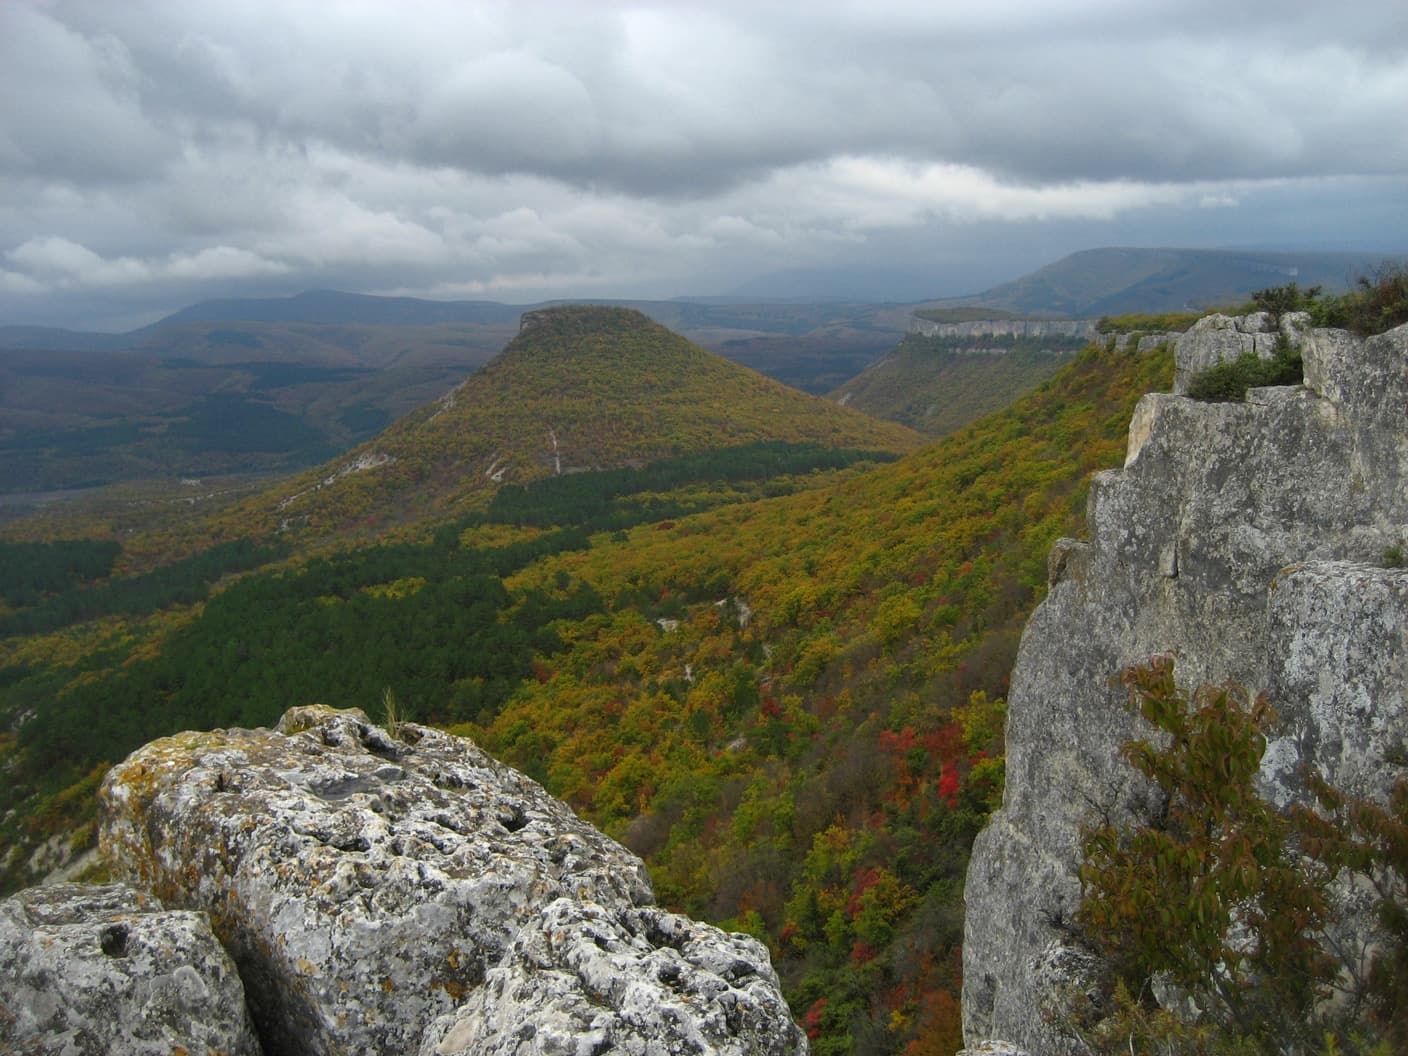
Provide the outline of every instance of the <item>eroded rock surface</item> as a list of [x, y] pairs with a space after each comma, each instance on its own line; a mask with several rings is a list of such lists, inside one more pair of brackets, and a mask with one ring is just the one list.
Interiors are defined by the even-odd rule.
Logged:
[[765, 948], [747, 935], [721, 935], [717, 930], [656, 908], [615, 909], [561, 898], [546, 907], [521, 930], [508, 954], [460, 1009], [438, 1022], [423, 1043], [419, 1056], [526, 1056], [531, 1053], [617, 1053], [627, 1056], [715, 1053], [732, 1056], [796, 1053], [805, 1043], [780, 996]]
[[205, 913], [164, 911], [154, 900], [123, 885], [58, 884], [29, 889], [0, 902], [0, 1052], [81, 1056], [169, 1056], [180, 1051], [192, 1055], [257, 1056], [259, 1050], [235, 967], [211, 931]]
[[[1120, 744], [1143, 731], [1113, 677], [1156, 654], [1173, 654], [1182, 686], [1229, 680], [1270, 693], [1282, 722], [1262, 764], [1267, 795], [1281, 803], [1303, 794], [1294, 775], [1307, 762], [1355, 794], [1380, 794], [1404, 773], [1408, 672], [1408, 572], [1383, 566], [1385, 553], [1408, 537], [1408, 326], [1363, 342], [1341, 331], [1301, 331], [1302, 321], [1283, 318], [1280, 324], [1301, 347], [1306, 385], [1252, 390], [1246, 403], [1207, 404], [1168, 394], [1146, 396], [1135, 412], [1125, 468], [1097, 475], [1088, 504], [1089, 543], [1058, 543], [1049, 567], [1052, 589], [1027, 626], [1011, 681], [1004, 804], [975, 843], [966, 888], [964, 1019], [968, 1039], [1000, 1037], [1042, 1054], [1066, 1051], [1066, 1042], [1042, 1015], [1053, 997], [1040, 970], [1079, 902], [1080, 827], [1102, 813], [1125, 823], [1150, 816], [1146, 790], [1119, 756]], [[1180, 338], [1175, 353], [1180, 379], [1243, 350], [1269, 355], [1279, 330], [1265, 317], [1213, 319]]]
[[[659, 913], [641, 860], [584, 823], [530, 779], [490, 758], [468, 741], [408, 723], [395, 739], [359, 711], [294, 708], [275, 730], [233, 730], [179, 735], [149, 744], [111, 772], [103, 787], [103, 851], [132, 882], [173, 905], [205, 909], [238, 963], [267, 1055], [416, 1052], [432, 1024], [448, 1023], [426, 1042], [434, 1052], [473, 1030], [475, 1052], [575, 1052], [581, 1047], [553, 1048], [575, 1009], [593, 1009], [592, 1028], [623, 1039], [631, 1036], [635, 1004], [607, 999], [663, 984], [632, 974], [673, 958], [645, 923]], [[805, 1042], [781, 1000], [765, 949], [692, 923], [700, 949], [683, 957], [678, 1021], [652, 1020], [663, 1032], [640, 1052], [805, 1052]], [[582, 955], [588, 923], [624, 955], [588, 963]], [[744, 1028], [783, 1041], [777, 1048], [728, 1047]], [[711, 1041], [715, 1021], [725, 1025], [744, 997], [759, 1011]], [[713, 970], [718, 958], [747, 964], [757, 987]], [[654, 1002], [657, 1015], [670, 1008], [668, 980]], [[544, 921], [550, 908], [559, 923], [555, 932]]]
[[1096, 334], [1096, 319], [1049, 320], [999, 319], [941, 323], [911, 315], [909, 325], [910, 332], [932, 337], [950, 338], [1005, 337], [1020, 339], [1031, 339], [1051, 337], [1076, 338], [1090, 338]]
[[1026, 1052], [1009, 1043], [1001, 1041], [987, 1040], [959, 1051], [955, 1056], [1029, 1056]]
[[1213, 313], [1198, 320], [1185, 335], [1179, 336], [1173, 393], [1180, 395], [1186, 394], [1191, 377], [1220, 362], [1236, 359], [1247, 352], [1263, 360], [1274, 357], [1279, 340], [1283, 337], [1296, 348], [1301, 344], [1310, 319], [1308, 314], [1300, 312], [1285, 313], [1278, 318], [1267, 311], [1236, 317]]

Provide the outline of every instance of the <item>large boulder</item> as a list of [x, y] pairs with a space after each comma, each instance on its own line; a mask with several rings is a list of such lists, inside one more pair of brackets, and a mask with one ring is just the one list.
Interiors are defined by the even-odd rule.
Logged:
[[[1168, 393], [1146, 396], [1134, 413], [1125, 468], [1096, 475], [1088, 506], [1089, 541], [1058, 543], [1049, 566], [1051, 590], [1024, 630], [1008, 698], [1007, 777], [1003, 806], [975, 842], [965, 891], [964, 1022], [968, 1039], [1001, 1037], [1037, 1053], [1077, 1051], [1048, 1015], [1060, 997], [1039, 966], [1071, 938], [1067, 923], [1080, 902], [1081, 827], [1105, 816], [1118, 823], [1146, 822], [1158, 806], [1119, 753], [1122, 743], [1148, 730], [1128, 709], [1117, 675], [1157, 654], [1172, 654], [1181, 687], [1231, 680], [1269, 693], [1281, 719], [1262, 764], [1262, 785], [1279, 804], [1306, 796], [1297, 776], [1308, 763], [1353, 794], [1382, 796], [1404, 769], [1408, 677], [1408, 572], [1385, 566], [1385, 555], [1408, 538], [1408, 326], [1365, 341], [1337, 330], [1301, 331], [1289, 322], [1305, 363], [1305, 385], [1252, 390], [1245, 403], [1206, 404]], [[1181, 338], [1175, 351], [1180, 376], [1189, 376], [1218, 356], [1265, 352], [1277, 329], [1265, 318], [1209, 321]]]
[[[432, 1052], [473, 1030], [476, 1052], [577, 1051], [551, 1048], [562, 1007], [592, 1007], [594, 1029], [623, 1038], [633, 1029], [628, 1008], [612, 1006], [601, 994], [658, 984], [659, 976], [637, 977], [659, 960], [651, 886], [641, 860], [587, 825], [530, 779], [490, 758], [467, 740], [408, 723], [391, 735], [358, 712], [314, 707], [291, 710], [274, 730], [231, 730], [177, 735], [146, 746], [110, 772], [103, 788], [103, 851], [126, 878], [172, 905], [205, 909], [239, 966], [267, 1055], [415, 1052], [434, 1023], [451, 1023], [435, 1035]], [[805, 1039], [792, 1022], [763, 947], [696, 925], [701, 942], [680, 977], [712, 972], [720, 985], [698, 984], [650, 1051], [712, 1051], [691, 1046], [744, 1000], [760, 1011], [740, 1025], [782, 1040], [773, 1050], [720, 1046], [717, 1051], [805, 1052]], [[588, 920], [633, 954], [593, 973], [582, 972], [579, 952], [588, 925], [578, 921], [556, 942], [543, 939], [547, 907]], [[528, 957], [542, 987], [510, 1016], [493, 1011], [527, 993], [515, 975]], [[733, 981], [715, 970], [715, 961], [750, 968]]]
[[76, 1056], [216, 1056], [257, 1056], [259, 1050], [236, 969], [215, 937], [203, 912], [167, 912], [152, 899], [124, 885], [57, 884], [29, 889], [0, 902], [0, 1052]]

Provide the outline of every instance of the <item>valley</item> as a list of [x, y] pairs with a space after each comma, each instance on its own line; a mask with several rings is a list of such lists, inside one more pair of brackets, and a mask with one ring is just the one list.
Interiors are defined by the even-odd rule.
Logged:
[[[275, 300], [208, 302], [128, 334], [89, 334], [29, 327], [0, 327], [0, 495], [150, 480], [298, 470], [368, 439], [402, 416], [447, 392], [494, 357], [517, 332], [521, 314], [544, 307], [472, 303], [446, 306], [435, 302], [322, 293]], [[822, 394], [888, 351], [907, 326], [907, 310], [883, 305], [714, 305], [683, 302], [627, 302], [657, 321], [742, 364], [814, 394]]]
[[[110, 763], [149, 738], [181, 728], [268, 724], [299, 702], [363, 707], [375, 717], [390, 693], [401, 714], [445, 726], [526, 773], [646, 859], [661, 902], [767, 942], [794, 1011], [818, 1052], [949, 1052], [958, 1044], [962, 881], [969, 843], [1002, 796], [1002, 702], [1019, 630], [1045, 588], [1048, 546], [1080, 523], [1089, 473], [1118, 462], [1133, 401], [1171, 379], [1168, 353], [1136, 355], [1090, 344], [1009, 406], [938, 440], [775, 385], [618, 308], [549, 310], [449, 399], [433, 401], [352, 453], [216, 511], [123, 536], [121, 548], [81, 567], [55, 550], [58, 577], [29, 595], [6, 593], [0, 656], [6, 783], [0, 825], [6, 886], [14, 887], [85, 851], [93, 835], [92, 791]], [[10, 548], [3, 568], [39, 566]], [[367, 469], [336, 477], [362, 457]]]
[[[408, 413], [447, 392], [485, 364], [516, 334], [522, 314], [552, 306], [368, 296], [323, 290], [282, 297], [203, 301], [127, 333], [90, 333], [31, 326], [0, 326], [0, 496], [185, 478], [297, 472], [363, 442]], [[1253, 290], [1296, 276], [1335, 291], [1371, 269], [1378, 259], [1364, 254], [1105, 249], [1076, 253], [1024, 277], [972, 296], [912, 304], [829, 301], [625, 300], [611, 303], [634, 310], [716, 353], [804, 392], [856, 400], [868, 412], [936, 436], [998, 408], [1055, 366], [1030, 354], [1075, 352], [1082, 342], [1068, 333], [1030, 343], [1016, 334], [1024, 326], [1071, 327], [1069, 322], [1131, 311], [1189, 311], [1244, 300]], [[978, 349], [1025, 354], [983, 364], [971, 382], [957, 376], [974, 364], [930, 364], [944, 376], [915, 386], [889, 382], [897, 343], [913, 330], [928, 331], [933, 319], [1018, 322], [1017, 328], [986, 343], [963, 341], [927, 346], [934, 353]], [[912, 359], [919, 346], [913, 336], [898, 352]]]
[[[1048, 589], [1052, 544], [1082, 531], [1093, 473], [1121, 464], [1136, 401], [1174, 382], [1168, 344], [1100, 335], [1078, 347], [1016, 347], [1002, 354], [944, 337], [911, 335], [829, 401], [788, 387], [691, 342], [631, 308], [580, 304], [526, 312], [504, 350], [465, 380], [310, 471], [189, 487], [209, 498], [155, 510], [170, 499], [128, 483], [6, 525], [0, 558], [0, 884], [9, 891], [55, 873], [101, 880], [94, 792], [111, 766], [139, 745], [178, 730], [269, 726], [292, 706], [360, 707], [381, 722], [425, 722], [463, 736], [527, 775], [645, 860], [661, 905], [763, 941], [814, 1053], [950, 1053], [960, 1046], [964, 878], [973, 841], [1003, 799], [1006, 697], [1021, 629]], [[945, 398], [955, 414], [935, 424], [926, 408]]]

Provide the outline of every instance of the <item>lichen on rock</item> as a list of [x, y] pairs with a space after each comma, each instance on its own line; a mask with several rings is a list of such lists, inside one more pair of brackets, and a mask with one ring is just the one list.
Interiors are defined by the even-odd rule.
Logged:
[[547, 906], [522, 928], [509, 952], [459, 1010], [441, 1019], [426, 1035], [419, 1056], [524, 1056], [528, 1053], [610, 1052], [630, 1056], [676, 1053], [716, 1053], [720, 1056], [785, 1056], [805, 1044], [781, 998], [763, 946], [744, 934], [721, 935], [717, 930], [654, 907], [615, 909], [561, 898]]
[[244, 992], [233, 963], [215, 938], [203, 912], [167, 912], [152, 899], [124, 885], [55, 884], [29, 889], [0, 902], [0, 1051], [18, 1053], [62, 1053], [71, 1056], [166, 1056], [176, 1053], [258, 1056], [258, 1044], [245, 1007]]
[[[623, 1039], [632, 1036], [641, 995], [661, 985], [659, 976], [637, 977], [665, 958], [644, 922], [661, 917], [642, 861], [582, 821], [530, 779], [492, 759], [467, 740], [407, 722], [394, 738], [359, 711], [301, 707], [287, 713], [277, 729], [179, 735], [149, 744], [111, 771], [103, 787], [102, 846], [117, 872], [175, 906], [204, 909], [238, 963], [267, 1055], [435, 1051], [472, 1028], [477, 1052], [548, 1052], [533, 1036], [551, 1037], [564, 1010], [594, 1008], [593, 1028]], [[655, 1010], [677, 1009], [676, 1019], [651, 1021], [663, 1033], [642, 1052], [806, 1052], [805, 1038], [793, 1024], [762, 946], [689, 922], [697, 953], [682, 957], [679, 978], [693, 980], [688, 999], [671, 1006], [662, 990]], [[583, 969], [586, 932], [608, 936], [624, 955]], [[754, 1037], [776, 1039], [767, 1049], [727, 1043], [730, 1015]], [[708, 977], [717, 958], [746, 967], [753, 983]], [[619, 992], [637, 999], [612, 1005], [606, 995]], [[557, 930], [543, 930], [550, 910]]]

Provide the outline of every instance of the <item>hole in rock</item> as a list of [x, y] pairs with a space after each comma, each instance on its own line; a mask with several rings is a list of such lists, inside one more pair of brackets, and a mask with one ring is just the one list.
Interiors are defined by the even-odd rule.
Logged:
[[124, 924], [114, 924], [103, 928], [100, 934], [100, 947], [106, 956], [117, 958], [126, 956], [129, 936], [129, 928]]

